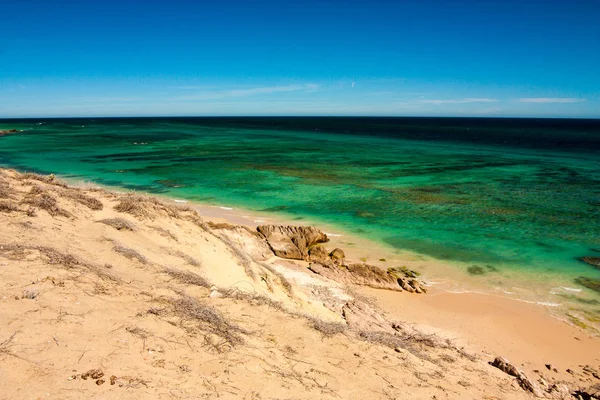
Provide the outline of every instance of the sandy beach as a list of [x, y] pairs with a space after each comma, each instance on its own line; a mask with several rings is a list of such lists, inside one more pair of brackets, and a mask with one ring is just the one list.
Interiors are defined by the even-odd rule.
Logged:
[[[321, 244], [321, 231], [286, 228], [292, 221], [257, 220], [228, 209], [162, 201], [152, 197], [111, 192], [89, 186], [70, 187], [53, 177], [0, 170], [0, 280], [2, 284], [0, 315], [0, 398], [233, 398], [254, 399], [291, 398], [440, 399], [595, 398], [600, 377], [600, 341], [589, 332], [556, 319], [543, 307], [492, 294], [450, 293], [405, 275], [391, 278], [360, 261], [389, 257], [358, 246], [344, 246], [345, 237], [333, 236]], [[500, 356], [509, 360], [513, 368], [497, 368], [488, 364]], [[338, 247], [346, 253], [339, 260], [329, 252]], [[319, 256], [313, 249], [320, 246], [328, 250]], [[291, 240], [285, 232], [298, 232]]]

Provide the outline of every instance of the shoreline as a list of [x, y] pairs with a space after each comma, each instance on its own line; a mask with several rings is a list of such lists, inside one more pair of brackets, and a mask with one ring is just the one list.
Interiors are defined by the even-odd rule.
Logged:
[[[569, 302], [567, 297], [581, 293], [584, 289], [564, 285], [564, 283], [547, 279], [542, 281], [531, 271], [523, 271], [503, 270], [501, 274], [496, 272], [489, 276], [473, 276], [464, 272], [471, 263], [455, 261], [439, 260], [427, 255], [399, 249], [339, 229], [324, 222], [304, 217], [300, 220], [281, 212], [255, 211], [225, 204], [212, 204], [175, 197], [171, 194], [157, 194], [115, 186], [101, 185], [93, 181], [71, 178], [58, 175], [59, 178], [75, 187], [94, 187], [116, 193], [136, 193], [158, 198], [171, 203], [193, 207], [204, 218], [210, 221], [241, 225], [254, 229], [260, 224], [291, 225], [312, 225], [324, 231], [330, 239], [328, 246], [342, 248], [352, 259], [369, 263], [383, 269], [402, 265], [420, 273], [429, 292], [439, 294], [477, 296], [486, 301], [491, 297], [499, 301], [536, 307], [541, 313], [575, 329], [580, 329], [585, 325], [584, 334], [594, 337], [600, 337], [600, 323], [585, 318], [589, 310], [596, 311], [592, 303], [589, 308], [574, 301]], [[544, 283], [535, 290], [524, 287], [535, 278], [539, 279], [536, 283]], [[556, 273], [556, 278], [560, 279], [560, 275]], [[561, 300], [555, 297], [561, 294]], [[574, 314], [579, 309], [582, 313]], [[487, 278], [483, 283], [481, 278]]]

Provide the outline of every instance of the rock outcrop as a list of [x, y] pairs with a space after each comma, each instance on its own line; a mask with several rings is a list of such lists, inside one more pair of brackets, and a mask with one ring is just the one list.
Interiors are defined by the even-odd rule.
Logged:
[[393, 269], [387, 271], [375, 266], [363, 263], [356, 263], [339, 265], [335, 265], [331, 263], [322, 263], [314, 262], [310, 264], [309, 269], [313, 272], [335, 281], [346, 284], [353, 284], [388, 290], [401, 291], [403, 290], [412, 293], [425, 293], [426, 290], [416, 279], [403, 276], [399, 276], [399, 272]]
[[324, 246], [320, 245], [316, 245], [316, 246], [311, 247], [308, 252], [309, 254], [309, 261], [313, 262], [317, 262], [322, 264], [326, 264], [330, 262], [331, 261], [327, 250]]
[[326, 234], [314, 227], [310, 226], [293, 226], [271, 225], [263, 225], [257, 227], [257, 231], [263, 236], [274, 253], [278, 256], [283, 258], [309, 261], [309, 249], [313, 246], [318, 244], [327, 242], [329, 240]]
[[578, 389], [573, 393], [573, 397], [577, 399], [586, 400], [600, 400], [600, 385], [596, 384], [588, 387]]
[[342, 262], [345, 258], [345, 254], [343, 250], [339, 248], [335, 248], [334, 251], [333, 249], [329, 255], [329, 257], [336, 262]]
[[543, 393], [539, 386], [526, 375], [507, 360], [501, 357], [496, 357], [494, 361], [489, 364], [512, 376], [516, 378], [520, 386], [525, 390], [529, 391], [537, 397], [544, 397]]

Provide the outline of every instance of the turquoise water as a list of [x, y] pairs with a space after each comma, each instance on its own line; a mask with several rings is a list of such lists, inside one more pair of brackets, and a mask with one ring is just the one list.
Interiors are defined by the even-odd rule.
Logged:
[[19, 128], [22, 133], [0, 137], [0, 165], [19, 169], [47, 173], [209, 203], [240, 207], [263, 212], [281, 212], [293, 218], [323, 221], [342, 230], [401, 249], [482, 267], [484, 271], [527, 270], [540, 279], [547, 275], [563, 277], [565, 286], [574, 287], [578, 275], [600, 280], [600, 271], [575, 259], [579, 256], [600, 256], [600, 121], [444, 119], [303, 118], [205, 119], [164, 119], [0, 120], [0, 129]]

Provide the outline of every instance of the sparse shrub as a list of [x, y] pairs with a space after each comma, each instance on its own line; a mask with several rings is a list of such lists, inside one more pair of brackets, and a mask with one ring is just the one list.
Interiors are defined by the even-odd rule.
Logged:
[[223, 344], [233, 346], [243, 344], [244, 340], [241, 334], [248, 334], [248, 332], [240, 327], [228, 321], [218, 310], [207, 304], [205, 304], [194, 298], [185, 294], [181, 294], [181, 296], [177, 299], [170, 301], [173, 308], [174, 313], [182, 319], [181, 323], [187, 323], [198, 324], [197, 328], [215, 335], [223, 339], [225, 343], [216, 343], [207, 338], [207, 343], [214, 347], [219, 352], [223, 350]]
[[188, 264], [193, 266], [200, 267], [201, 265], [201, 263], [196, 259], [180, 251], [178, 251], [177, 250], [176, 255], [185, 260]]
[[32, 188], [28, 194], [22, 202], [44, 210], [50, 215], [54, 217], [57, 216], [71, 217], [70, 213], [59, 206], [57, 200], [51, 195], [38, 185], [32, 187]]
[[106, 268], [93, 264], [80, 261], [76, 257], [71, 254], [65, 253], [50, 247], [42, 246], [12, 244], [0, 244], [0, 254], [11, 260], [21, 261], [27, 258], [27, 256], [33, 252], [37, 252], [41, 255], [46, 258], [47, 263], [53, 265], [61, 265], [68, 269], [78, 269], [91, 272], [103, 279], [110, 280], [114, 282], [119, 282], [118, 278], [107, 272]]
[[168, 230], [158, 226], [150, 226], [150, 228], [154, 230], [164, 237], [167, 237], [177, 242], [178, 242], [178, 240], [176, 236]]
[[118, 230], [122, 230], [135, 231], [137, 230], [137, 226], [131, 222], [125, 219], [121, 218], [110, 218], [106, 219], [103, 219], [96, 222], [101, 223], [112, 227]]
[[18, 206], [14, 203], [10, 201], [0, 201], [0, 212], [9, 213], [13, 212], [20, 211]]
[[46, 175], [39, 174], [35, 173], [25, 173], [18, 176], [18, 180], [34, 180], [42, 182], [48, 184], [62, 187], [67, 188], [68, 186], [66, 183], [56, 178], [54, 174]]
[[[223, 294], [224, 297], [247, 302], [254, 306], [266, 305], [274, 309], [281, 311], [287, 312], [282, 303], [277, 302], [266, 296], [253, 292], [242, 291], [237, 288], [233, 287], [234, 288], [222, 289], [218, 290]], [[294, 314], [290, 312], [289, 314]]]
[[211, 284], [204, 278], [197, 274], [191, 272], [175, 269], [169, 268], [165, 268], [164, 272], [175, 279], [179, 282], [185, 284], [199, 286], [207, 288], [211, 288]]
[[11, 192], [9, 184], [3, 179], [1, 180], [0, 181], [0, 198], [8, 198], [11, 196]]
[[103, 210], [103, 203], [99, 200], [93, 197], [81, 192], [76, 189], [69, 189], [62, 192], [61, 196], [68, 198], [87, 207], [92, 210]]
[[325, 336], [330, 337], [328, 336], [333, 336], [339, 333], [343, 333], [347, 329], [347, 325], [343, 323], [337, 322], [324, 321], [320, 319], [316, 318], [309, 318], [309, 320], [311, 327], [319, 332]]
[[127, 213], [136, 217], [141, 218], [146, 218], [150, 216], [150, 212], [146, 209], [145, 204], [145, 198], [135, 195], [130, 195], [119, 198], [118, 204], [113, 208], [119, 212]]
[[132, 260], [136, 260], [142, 264], [147, 264], [148, 262], [147, 258], [142, 255], [137, 251], [133, 249], [125, 247], [119, 244], [114, 244], [113, 249], [116, 252], [127, 258]]
[[25, 288], [23, 291], [22, 298], [25, 299], [32, 299], [32, 300], [38, 297], [40, 293], [39, 287], [35, 286], [30, 286], [32, 287]]

